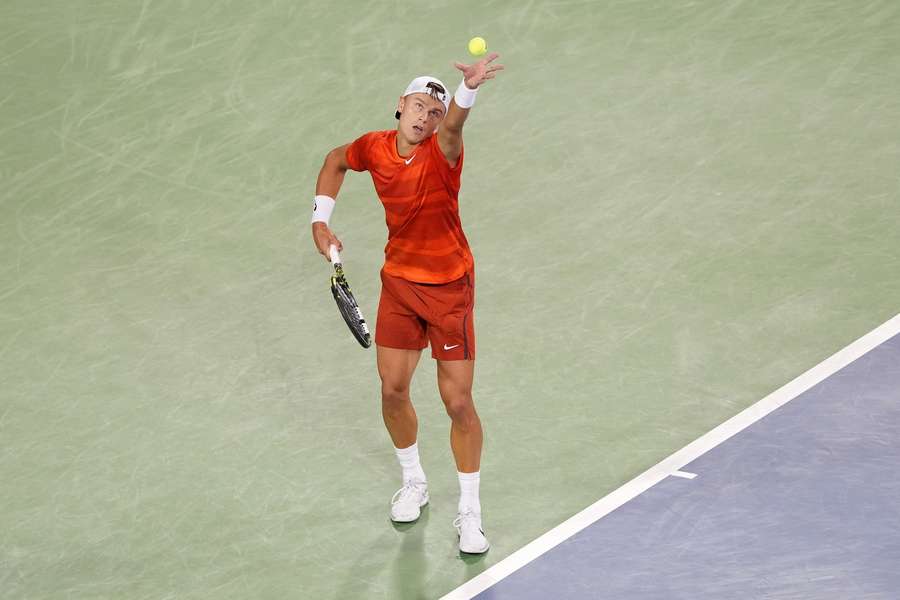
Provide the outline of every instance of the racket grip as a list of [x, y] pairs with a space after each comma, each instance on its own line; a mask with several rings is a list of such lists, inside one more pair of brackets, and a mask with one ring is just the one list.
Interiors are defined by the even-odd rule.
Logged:
[[341, 263], [341, 259], [336, 246], [332, 244], [329, 248], [330, 259], [333, 264], [337, 264]]

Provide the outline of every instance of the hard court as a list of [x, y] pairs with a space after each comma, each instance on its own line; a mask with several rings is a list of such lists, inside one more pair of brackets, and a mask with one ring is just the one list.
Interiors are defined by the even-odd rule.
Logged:
[[[892, 2], [691, 0], [411, 2], [8, 0], [0, 12], [0, 598], [304, 598], [325, 599], [530, 598], [893, 598], [898, 587], [900, 459], [900, 234], [900, 7]], [[411, 388], [432, 502], [415, 525], [393, 526], [386, 513], [400, 473], [381, 419], [375, 356], [351, 339], [328, 292], [329, 265], [314, 252], [308, 222], [316, 176], [326, 152], [370, 130], [394, 128], [396, 100], [412, 76], [431, 73], [456, 87], [455, 60], [467, 61], [466, 41], [483, 36], [507, 69], [484, 87], [466, 125], [461, 217], [476, 259], [478, 353], [474, 397], [486, 431], [480, 497], [492, 549], [484, 556], [459, 555], [454, 528], [457, 483], [432, 360], [424, 355]], [[332, 220], [354, 292], [374, 321], [385, 238], [384, 215], [367, 174], [349, 173]]]

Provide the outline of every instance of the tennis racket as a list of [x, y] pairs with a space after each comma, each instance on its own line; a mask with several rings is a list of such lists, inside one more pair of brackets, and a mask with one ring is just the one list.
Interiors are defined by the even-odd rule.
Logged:
[[336, 245], [331, 245], [329, 249], [330, 256], [335, 272], [331, 279], [331, 290], [339, 311], [354, 337], [365, 348], [369, 348], [372, 342], [368, 327], [344, 274], [340, 257]]

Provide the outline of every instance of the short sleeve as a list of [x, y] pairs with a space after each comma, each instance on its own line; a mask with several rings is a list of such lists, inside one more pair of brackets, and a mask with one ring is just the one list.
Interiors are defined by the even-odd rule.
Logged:
[[463, 168], [464, 156], [464, 147], [461, 148], [459, 157], [455, 166], [451, 167], [446, 157], [441, 150], [436, 135], [432, 136], [431, 147], [431, 151], [434, 157], [433, 161], [437, 168], [437, 172], [452, 197], [457, 197], [461, 183], [461, 173]]
[[460, 154], [455, 166], [451, 167], [446, 157], [440, 147], [437, 134], [435, 133], [429, 143], [431, 146], [430, 150], [434, 156], [436, 161], [440, 166], [442, 170], [452, 174], [461, 172], [464, 158], [464, 147], [461, 141]]
[[346, 160], [352, 170], [357, 171], [366, 171], [369, 167], [369, 150], [371, 143], [372, 133], [368, 133], [361, 136], [349, 145], [346, 151]]

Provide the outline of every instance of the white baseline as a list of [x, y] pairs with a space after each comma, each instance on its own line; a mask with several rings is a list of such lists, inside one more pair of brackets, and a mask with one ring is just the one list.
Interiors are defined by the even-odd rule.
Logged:
[[900, 332], [900, 313], [894, 317], [780, 388], [707, 433], [567, 520], [444, 596], [440, 600], [467, 600], [478, 594], [645, 491], [684, 466], [853, 362]]

